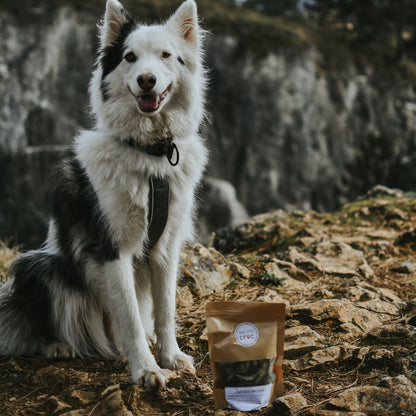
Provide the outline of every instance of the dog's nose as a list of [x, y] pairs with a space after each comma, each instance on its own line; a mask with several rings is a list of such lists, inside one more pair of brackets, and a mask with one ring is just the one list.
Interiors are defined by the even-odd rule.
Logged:
[[137, 81], [139, 86], [144, 90], [151, 90], [155, 85], [157, 80], [156, 76], [152, 74], [146, 73], [147, 74], [142, 74], [137, 77]]

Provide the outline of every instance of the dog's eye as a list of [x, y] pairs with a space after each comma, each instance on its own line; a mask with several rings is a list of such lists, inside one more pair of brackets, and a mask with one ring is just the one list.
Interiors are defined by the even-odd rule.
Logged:
[[126, 61], [130, 63], [135, 62], [137, 58], [136, 57], [134, 53], [130, 52], [131, 53], [127, 53], [124, 58]]
[[172, 54], [166, 51], [164, 51], [163, 53], [162, 51], [161, 57], [162, 59], [166, 59], [170, 57], [171, 55]]

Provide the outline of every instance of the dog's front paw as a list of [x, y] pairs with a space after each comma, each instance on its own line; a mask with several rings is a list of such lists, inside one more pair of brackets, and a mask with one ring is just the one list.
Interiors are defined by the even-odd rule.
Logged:
[[157, 366], [149, 369], [140, 369], [136, 371], [132, 372], [132, 382], [141, 386], [148, 387], [160, 387], [162, 388], [166, 386], [166, 382], [170, 379], [171, 373], [167, 370], [162, 369]]
[[179, 350], [173, 354], [165, 357], [161, 357], [161, 364], [163, 368], [167, 368], [173, 370], [180, 370], [185, 369], [189, 370], [193, 373], [195, 370], [193, 364], [193, 358]]

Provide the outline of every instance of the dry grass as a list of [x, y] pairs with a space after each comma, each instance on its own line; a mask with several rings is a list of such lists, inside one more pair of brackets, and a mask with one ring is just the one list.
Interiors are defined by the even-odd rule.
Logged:
[[19, 250], [16, 248], [9, 248], [4, 242], [0, 242], [0, 282], [4, 282], [8, 279], [8, 275], [7, 271], [8, 267], [9, 266], [12, 259], [18, 254]]

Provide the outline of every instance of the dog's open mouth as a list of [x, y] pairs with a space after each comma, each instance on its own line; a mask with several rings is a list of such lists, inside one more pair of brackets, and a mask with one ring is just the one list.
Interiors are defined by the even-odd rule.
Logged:
[[166, 97], [171, 88], [171, 83], [161, 94], [149, 93], [138, 96], [135, 96], [137, 102], [141, 111], [145, 113], [150, 113], [154, 112], [159, 109], [162, 102]]

